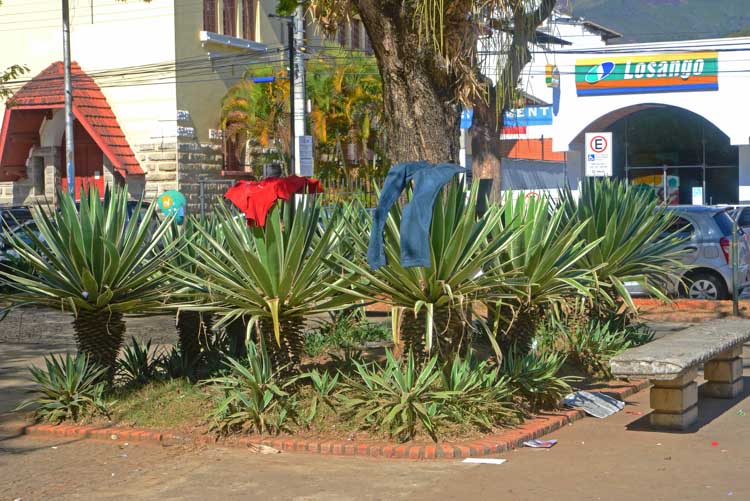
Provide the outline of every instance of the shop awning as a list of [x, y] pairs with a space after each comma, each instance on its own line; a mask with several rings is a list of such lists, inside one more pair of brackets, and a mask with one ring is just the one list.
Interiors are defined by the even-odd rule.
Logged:
[[[48, 67], [17, 91], [7, 104], [0, 139], [0, 178], [25, 177], [25, 161], [32, 146], [39, 144], [39, 128], [44, 117], [48, 115], [50, 110], [64, 108], [63, 62], [55, 62]], [[126, 139], [112, 110], [101, 90], [92, 78], [84, 72], [78, 64], [73, 62], [71, 66], [73, 94], [73, 113], [76, 118], [99, 147], [117, 172], [124, 177], [132, 175], [143, 175], [144, 172]]]

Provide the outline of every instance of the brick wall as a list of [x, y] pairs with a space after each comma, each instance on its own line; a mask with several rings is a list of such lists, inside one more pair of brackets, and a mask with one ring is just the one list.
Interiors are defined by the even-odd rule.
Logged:
[[167, 143], [165, 144], [146, 144], [136, 145], [134, 149], [141, 165], [146, 174], [145, 181], [145, 194], [147, 200], [151, 199], [163, 192], [167, 190], [178, 189], [177, 176], [177, 143]]
[[186, 197], [188, 204], [188, 212], [198, 214], [200, 210], [200, 178], [205, 179], [204, 192], [206, 210], [210, 210], [215, 200], [222, 195], [231, 184], [231, 182], [221, 177], [221, 172], [223, 168], [223, 156], [221, 144], [200, 144], [192, 143], [180, 143], [178, 147], [178, 179], [179, 189]]

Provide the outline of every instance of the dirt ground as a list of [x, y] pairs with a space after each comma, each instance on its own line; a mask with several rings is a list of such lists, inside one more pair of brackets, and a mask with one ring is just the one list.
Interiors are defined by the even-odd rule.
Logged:
[[[644, 391], [630, 399], [625, 411], [603, 420], [587, 418], [550, 435], [560, 442], [550, 450], [523, 449], [497, 456], [509, 460], [503, 465], [472, 465], [454, 461], [420, 461], [325, 457], [299, 454], [258, 455], [243, 449], [162, 447], [147, 445], [119, 446], [113, 443], [69, 440], [45, 440], [14, 436], [10, 422], [0, 440], [0, 492], [3, 499], [235, 499], [488, 499], [541, 500], [717, 499], [731, 496], [735, 499], [750, 499], [750, 393], [734, 401], [702, 400], [699, 429], [690, 433], [664, 433], [647, 430], [648, 394]], [[745, 376], [746, 388], [750, 388], [750, 377]]]
[[[699, 426], [688, 433], [653, 432], [647, 428], [648, 391], [630, 397], [626, 410], [601, 421], [590, 417], [549, 435], [560, 442], [550, 450], [524, 449], [496, 456], [509, 460], [503, 465], [472, 465], [450, 460], [438, 461], [389, 460], [368, 458], [341, 458], [299, 454], [257, 455], [245, 449], [168, 447], [61, 439], [39, 439], [19, 435], [15, 416], [1, 413], [12, 407], [28, 384], [23, 368], [53, 348], [36, 345], [0, 343], [0, 442], [0, 499], [202, 499], [432, 499], [439, 498], [536, 500], [725, 499], [750, 499], [750, 369], [750, 348], [745, 350], [745, 393], [733, 401], [701, 399]], [[661, 334], [667, 335], [676, 328], [665, 328]], [[57, 350], [64, 351], [70, 345], [60, 345]]]

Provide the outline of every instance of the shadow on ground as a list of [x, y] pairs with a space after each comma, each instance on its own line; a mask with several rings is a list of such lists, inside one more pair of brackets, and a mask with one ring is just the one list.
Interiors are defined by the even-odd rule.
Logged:
[[743, 376], [743, 392], [738, 396], [733, 399], [710, 398], [703, 395], [700, 386], [698, 389], [699, 393], [698, 404], [698, 420], [694, 426], [687, 430], [682, 431], [676, 430], [654, 429], [650, 424], [650, 412], [629, 424], [626, 428], [630, 431], [643, 431], [664, 433], [687, 434], [694, 433], [714, 421], [727, 412], [743, 400], [747, 400], [750, 396], [750, 376]]

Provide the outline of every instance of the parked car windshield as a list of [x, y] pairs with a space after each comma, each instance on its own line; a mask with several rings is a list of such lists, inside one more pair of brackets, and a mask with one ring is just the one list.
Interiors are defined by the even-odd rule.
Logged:
[[732, 236], [733, 221], [729, 214], [725, 210], [714, 215], [713, 217], [717, 224], [720, 230], [724, 236]]

